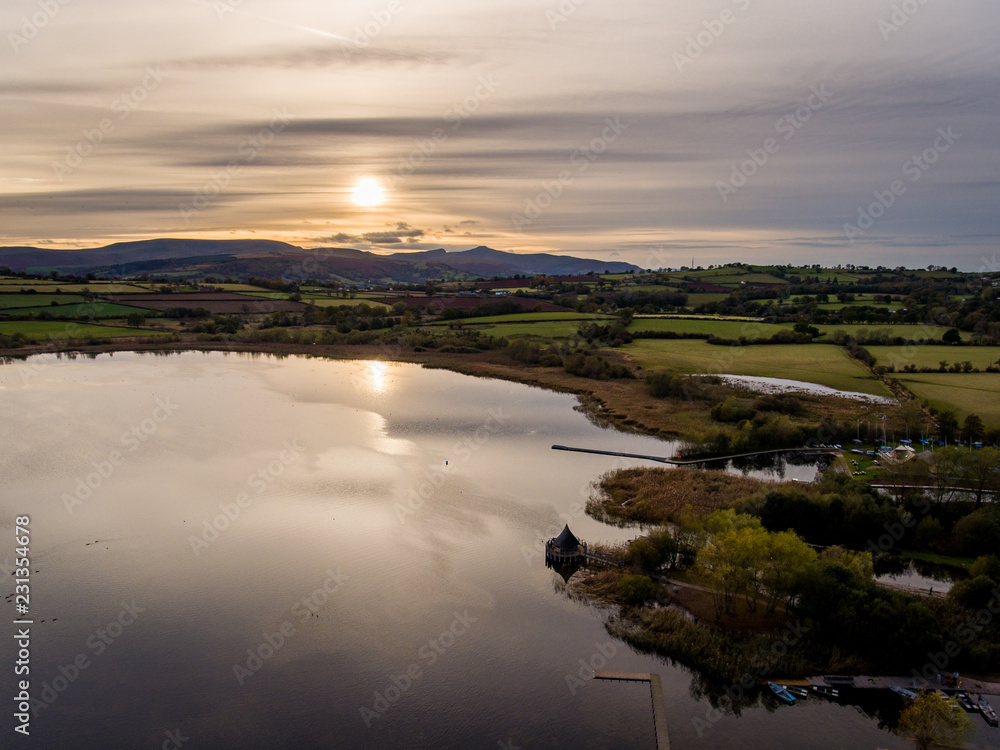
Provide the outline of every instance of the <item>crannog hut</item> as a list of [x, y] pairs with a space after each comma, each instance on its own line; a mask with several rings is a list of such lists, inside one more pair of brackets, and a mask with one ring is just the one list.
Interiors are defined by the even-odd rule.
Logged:
[[563, 530], [557, 537], [551, 538], [546, 542], [545, 549], [546, 559], [555, 562], [568, 562], [581, 559], [587, 553], [587, 543], [577, 538], [570, 530], [566, 524]]

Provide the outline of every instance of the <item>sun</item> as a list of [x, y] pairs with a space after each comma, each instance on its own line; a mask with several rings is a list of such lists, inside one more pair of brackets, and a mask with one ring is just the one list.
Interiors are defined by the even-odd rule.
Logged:
[[365, 178], [356, 185], [353, 190], [354, 199], [355, 203], [361, 206], [372, 207], [380, 205], [384, 201], [385, 195], [382, 187], [377, 180], [370, 178]]

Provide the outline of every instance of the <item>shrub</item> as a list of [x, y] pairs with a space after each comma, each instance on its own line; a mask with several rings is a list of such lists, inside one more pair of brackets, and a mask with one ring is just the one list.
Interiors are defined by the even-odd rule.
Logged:
[[751, 419], [757, 414], [753, 406], [737, 401], [734, 397], [730, 396], [713, 406], [710, 413], [712, 418], [717, 421], [729, 423], [733, 423]]
[[960, 519], [955, 527], [953, 534], [954, 540], [959, 552], [965, 555], [974, 556], [989, 554], [1000, 548], [1000, 523], [997, 518], [997, 512], [988, 508], [982, 508]]
[[621, 578], [618, 587], [619, 594], [630, 604], [640, 604], [651, 597], [655, 590], [655, 584], [648, 576], [637, 574], [627, 574]]
[[948, 593], [949, 601], [971, 610], [976, 610], [984, 608], [991, 602], [997, 583], [994, 579], [981, 575], [974, 578], [963, 580], [956, 583]]
[[1000, 560], [995, 553], [978, 557], [969, 569], [970, 573], [973, 577], [984, 576], [991, 578], [995, 581], [1000, 582]]

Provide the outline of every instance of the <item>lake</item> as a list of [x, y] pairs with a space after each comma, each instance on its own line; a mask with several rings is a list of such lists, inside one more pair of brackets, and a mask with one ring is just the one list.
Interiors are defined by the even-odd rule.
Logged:
[[[661, 673], [673, 748], [908, 748], [866, 713], [813, 699], [787, 709], [770, 702], [696, 726], [711, 707], [692, 693], [689, 671], [632, 649], [606, 635], [603, 611], [567, 597], [561, 576], [544, 566], [539, 545], [568, 522], [575, 534], [592, 542], [629, 539], [637, 532], [599, 524], [581, 513], [592, 483], [605, 471], [640, 461], [551, 451], [554, 443], [669, 456], [677, 447], [650, 437], [600, 428], [579, 411], [575, 397], [517, 384], [398, 364], [192, 352], [169, 355], [119, 353], [71, 360], [43, 357], [0, 367], [0, 476], [0, 560], [11, 570], [14, 516], [31, 516], [31, 694], [43, 704], [20, 748], [91, 748], [648, 748], [654, 746], [648, 686], [579, 680], [592, 668]], [[0, 645], [0, 689], [6, 701], [14, 695], [12, 637]], [[2, 727], [7, 747], [13, 718], [6, 709]], [[14, 587], [4, 575], [3, 596]]]

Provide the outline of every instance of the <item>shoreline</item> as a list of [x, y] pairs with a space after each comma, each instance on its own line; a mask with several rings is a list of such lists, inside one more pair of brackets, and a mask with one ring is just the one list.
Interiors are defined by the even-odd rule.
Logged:
[[[631, 360], [627, 353], [616, 349], [602, 349], [600, 354], [612, 364], [625, 366], [635, 378], [598, 380], [573, 375], [558, 367], [522, 364], [508, 357], [499, 349], [470, 353], [440, 352], [433, 349], [415, 351], [412, 347], [396, 344], [312, 344], [197, 340], [193, 334], [175, 334], [166, 341], [142, 335], [89, 343], [71, 339], [0, 350], [0, 358], [17, 360], [36, 355], [57, 355], [72, 352], [84, 355], [129, 351], [152, 352], [214, 351], [282, 356], [298, 355], [336, 360], [374, 360], [415, 364], [432, 369], [440, 368], [466, 375], [504, 380], [576, 396], [582, 413], [595, 424], [666, 440], [698, 445], [704, 436], [723, 427], [712, 419], [706, 403], [687, 398], [653, 396], [646, 380], [646, 370]], [[806, 395], [807, 411], [794, 421], [809, 431], [820, 430], [824, 417], [852, 421], [861, 403], [833, 396]], [[713, 456], [699, 452], [696, 458], [708, 460]], [[731, 393], [740, 394], [740, 389], [731, 388]]]
[[[665, 440], [682, 440], [680, 431], [642, 422], [640, 409], [628, 409], [650, 401], [650, 406], [665, 402], [648, 394], [641, 379], [626, 381], [598, 381], [573, 376], [556, 367], [524, 366], [493, 351], [470, 354], [441, 353], [433, 350], [420, 352], [398, 345], [347, 345], [214, 342], [188, 339], [178, 341], [156, 342], [142, 335], [81, 345], [71, 341], [21, 347], [17, 349], [0, 349], [0, 359], [21, 360], [40, 355], [57, 355], [73, 353], [83, 355], [124, 352], [152, 353], [157, 352], [178, 353], [192, 351], [316, 357], [341, 361], [360, 361], [373, 360], [414, 364], [433, 369], [444, 369], [465, 375], [503, 380], [577, 396], [583, 413], [595, 423], [614, 427], [625, 432], [638, 433]], [[606, 356], [625, 359], [618, 352], [601, 352]], [[632, 393], [620, 393], [630, 383]], [[600, 395], [597, 390], [600, 386], [606, 393]], [[607, 391], [613, 391], [609, 400]]]

